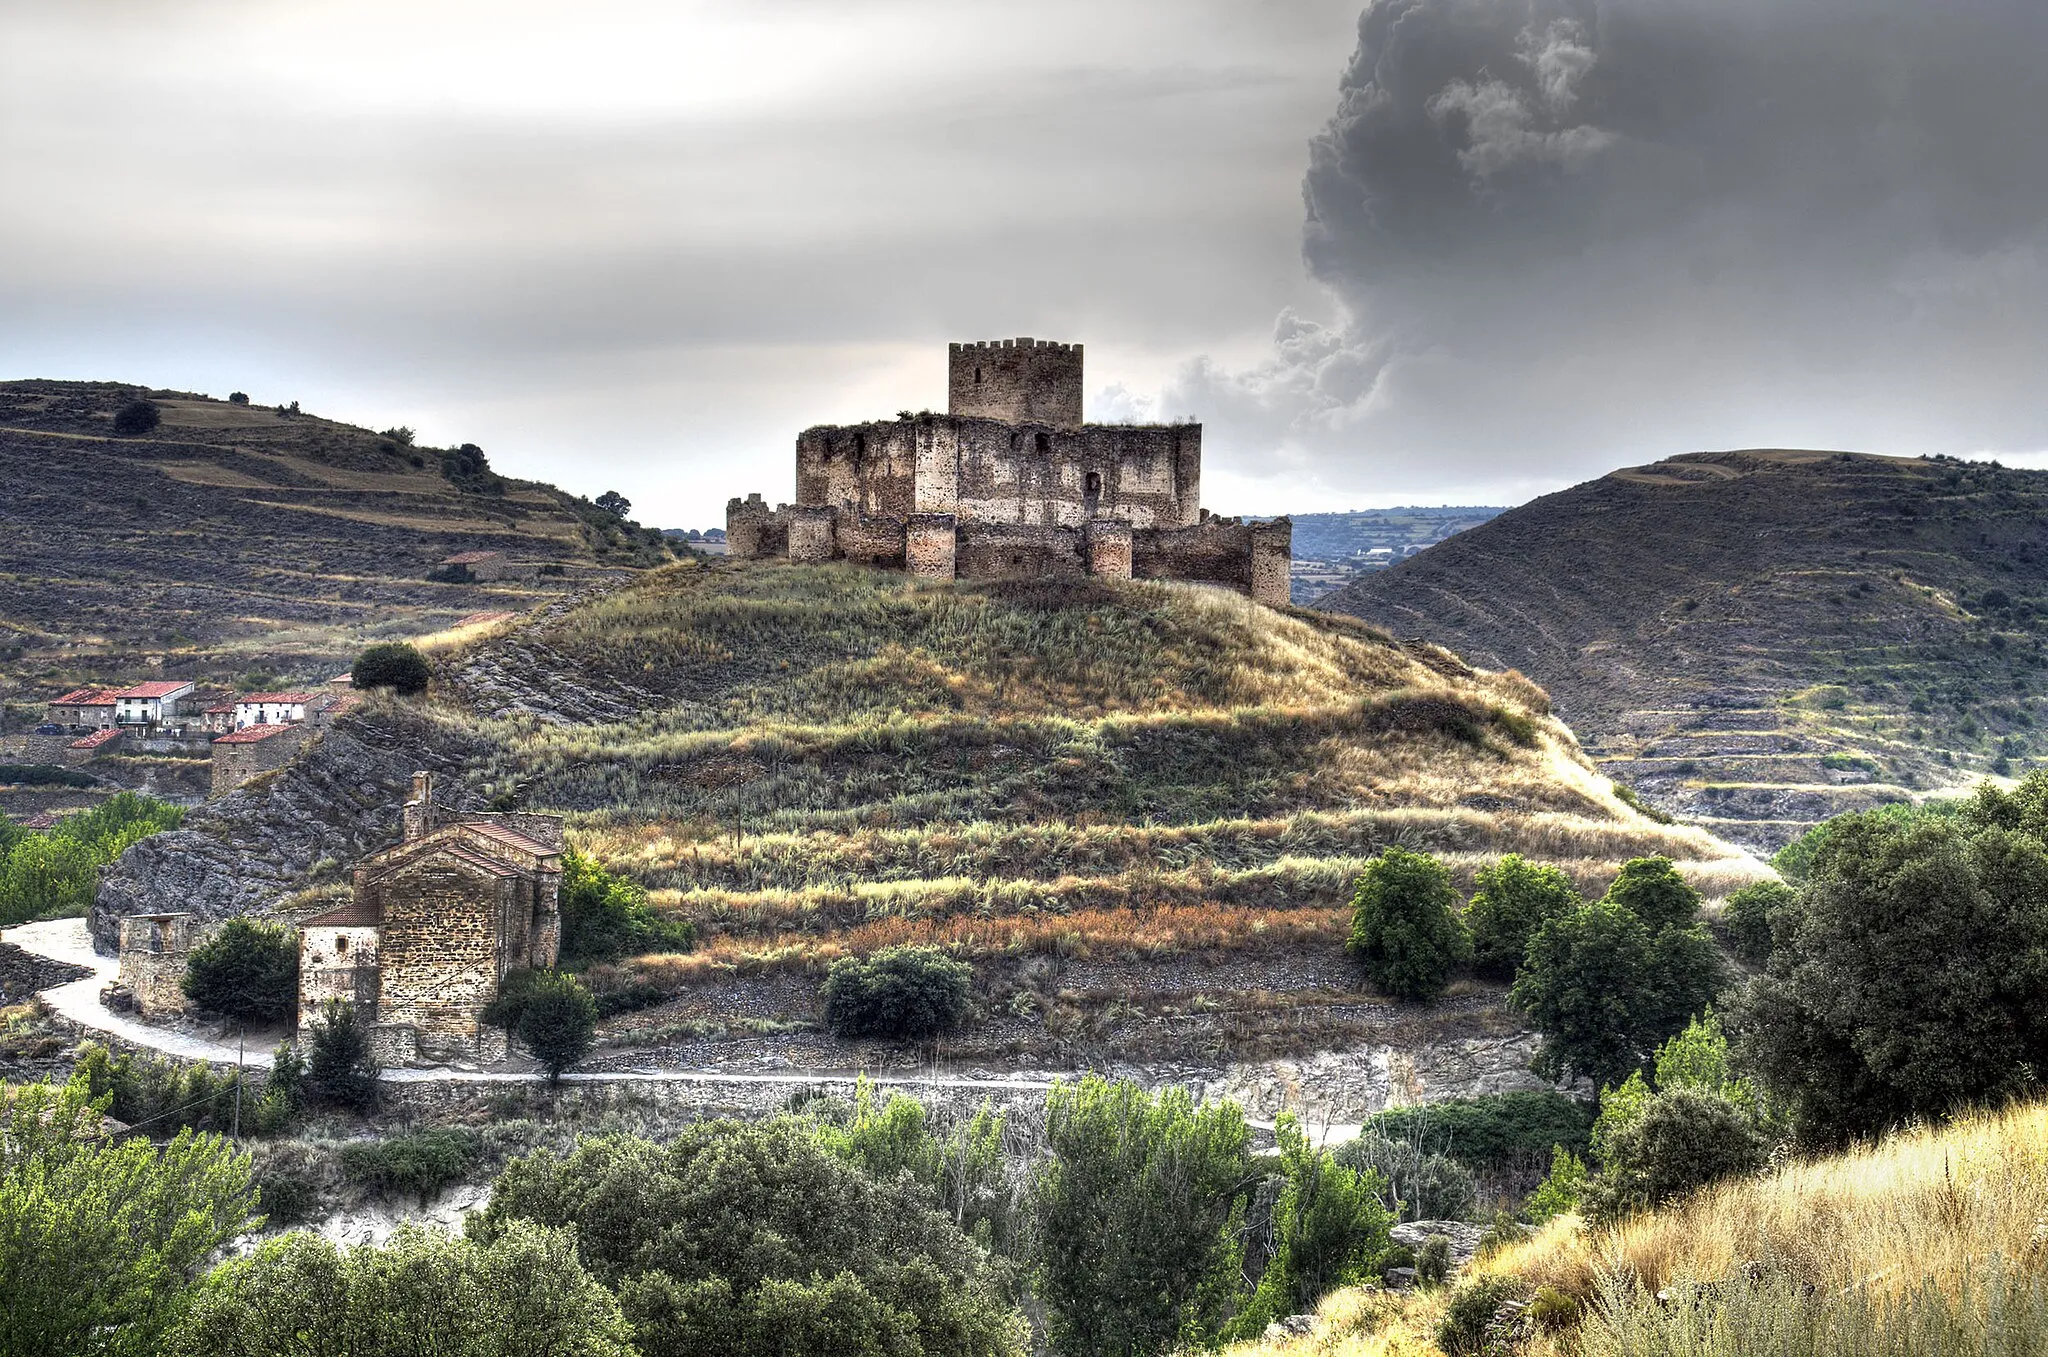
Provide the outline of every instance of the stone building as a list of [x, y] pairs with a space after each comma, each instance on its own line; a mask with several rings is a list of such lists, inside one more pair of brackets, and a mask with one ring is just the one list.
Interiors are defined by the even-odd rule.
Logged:
[[524, 967], [552, 967], [559, 957], [562, 820], [556, 816], [522, 813], [454, 812], [435, 805], [432, 775], [416, 773], [401, 842], [356, 867], [351, 902], [301, 924], [300, 1023], [315, 1020], [329, 999], [347, 999], [368, 1027], [376, 1055], [386, 1066], [426, 1062], [503, 1060], [506, 1034], [481, 1020], [507, 972]]
[[475, 550], [455, 554], [443, 559], [441, 565], [445, 568], [458, 568], [467, 571], [470, 578], [479, 582], [492, 582], [504, 580], [522, 580], [534, 578], [538, 572], [538, 563], [511, 560], [502, 551], [488, 550]]
[[303, 724], [264, 724], [245, 727], [220, 736], [211, 742], [211, 797], [219, 797], [238, 788], [259, 775], [280, 768], [291, 761], [310, 732], [310, 727]]
[[193, 948], [200, 939], [196, 916], [186, 912], [128, 916], [120, 922], [118, 984], [130, 994], [137, 1012], [144, 1017], [183, 1013], [188, 1003], [180, 985]]
[[1255, 523], [1211, 516], [1200, 508], [1201, 432], [1200, 424], [1104, 425], [1083, 423], [1082, 346], [1024, 339], [950, 346], [949, 410], [851, 426], [818, 426], [799, 434], [796, 447], [796, 502], [770, 509], [759, 495], [728, 501], [728, 553], [735, 558], [781, 557], [800, 562], [842, 559], [902, 569], [934, 579], [1088, 575], [1185, 580], [1228, 586], [1269, 605], [1287, 602], [1291, 546], [1290, 520]]
[[106, 688], [83, 688], [74, 690], [52, 700], [48, 705], [48, 721], [68, 728], [105, 729], [115, 725], [115, 690]]
[[185, 702], [194, 692], [195, 684], [189, 681], [150, 681], [117, 690], [112, 694], [116, 704], [115, 721], [120, 724], [137, 725], [159, 725], [174, 722], [182, 714]]

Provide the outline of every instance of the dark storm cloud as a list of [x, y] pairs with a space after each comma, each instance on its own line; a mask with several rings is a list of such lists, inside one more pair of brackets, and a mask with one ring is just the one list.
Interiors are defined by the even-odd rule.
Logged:
[[1947, 452], [2048, 449], [2048, 233], [2048, 6], [2033, 0], [1379, 0], [1364, 12], [1334, 118], [1311, 146], [1304, 256], [1342, 305], [1345, 319], [1331, 328], [1283, 315], [1272, 359], [1245, 372], [1193, 363], [1164, 398], [1169, 405], [1208, 409], [1235, 437], [1279, 446], [1286, 474], [1357, 492], [1483, 488], [1504, 495], [1691, 448], [1763, 443]]

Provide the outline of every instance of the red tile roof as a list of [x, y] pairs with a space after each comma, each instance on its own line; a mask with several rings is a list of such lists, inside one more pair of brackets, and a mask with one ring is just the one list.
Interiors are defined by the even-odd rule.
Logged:
[[212, 715], [232, 714], [235, 710], [236, 702], [230, 701], [211, 706], [205, 709], [205, 714]]
[[260, 742], [286, 732], [296, 730], [297, 726], [286, 724], [254, 725], [220, 736], [212, 742], [216, 744], [244, 744]]
[[488, 838], [521, 851], [539, 856], [553, 855], [559, 851], [507, 827], [495, 823], [464, 821], [459, 826], [478, 832]]
[[119, 690], [112, 695], [118, 698], [143, 699], [160, 699], [187, 690], [193, 686], [189, 681], [149, 681]]
[[374, 900], [367, 902], [352, 899], [348, 903], [306, 920], [300, 924], [300, 928], [319, 927], [376, 926], [381, 925], [381, 914], [374, 904]]
[[284, 691], [245, 694], [235, 700], [241, 704], [269, 703], [306, 704], [314, 701], [322, 695], [306, 691]]
[[79, 688], [50, 701], [49, 706], [114, 706], [114, 690], [103, 688]]
[[469, 565], [502, 558], [503, 552], [488, 550], [476, 550], [452, 555], [443, 560], [443, 565]]
[[68, 748], [81, 750], [94, 749], [119, 739], [125, 733], [119, 727], [109, 727], [70, 742]]

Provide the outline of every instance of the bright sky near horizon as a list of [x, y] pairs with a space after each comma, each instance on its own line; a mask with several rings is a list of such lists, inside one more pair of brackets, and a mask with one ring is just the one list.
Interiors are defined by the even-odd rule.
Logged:
[[2026, 0], [1380, 0], [895, 0], [711, 3], [329, 0], [0, 0], [0, 376], [114, 379], [282, 402], [365, 425], [413, 424], [427, 443], [479, 442], [502, 471], [630, 495], [643, 522], [711, 527], [732, 492], [787, 496], [798, 429], [943, 404], [945, 342], [1033, 334], [1087, 345], [1091, 418], [1193, 415], [1206, 421], [1205, 500], [1220, 512], [1312, 511], [1401, 502], [1509, 503], [1620, 465], [1703, 447], [1767, 444], [2020, 456], [2048, 450], [2048, 86], [2048, 6]]

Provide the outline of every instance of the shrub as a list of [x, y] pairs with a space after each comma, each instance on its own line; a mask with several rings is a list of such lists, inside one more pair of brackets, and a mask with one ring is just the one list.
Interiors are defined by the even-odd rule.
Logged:
[[224, 1133], [233, 1126], [237, 1076], [232, 1070], [215, 1075], [205, 1061], [186, 1066], [167, 1059], [128, 1051], [116, 1056], [95, 1042], [80, 1045], [75, 1071], [93, 1100], [106, 1099], [109, 1116], [158, 1141], [183, 1128]]
[[289, 1019], [297, 1010], [299, 970], [297, 935], [280, 926], [236, 918], [228, 920], [215, 934], [193, 948], [180, 988], [201, 1009], [251, 1022], [270, 1023]]
[[499, 995], [485, 1013], [485, 1021], [504, 1027], [533, 1053], [553, 1082], [591, 1050], [598, 1016], [597, 1005], [589, 990], [575, 976], [557, 970], [526, 970], [509, 973], [504, 979]]
[[1224, 1330], [1224, 1338], [1256, 1339], [1274, 1319], [1311, 1310], [1328, 1292], [1378, 1276], [1391, 1241], [1389, 1231], [1394, 1217], [1381, 1201], [1380, 1185], [1371, 1174], [1339, 1164], [1330, 1152], [1311, 1148], [1292, 1114], [1283, 1114], [1275, 1132], [1281, 1153], [1282, 1187], [1271, 1214], [1272, 1251], [1252, 1297]]
[[1384, 1205], [1400, 1220], [1462, 1220], [1474, 1214], [1477, 1197], [1476, 1180], [1470, 1168], [1445, 1155], [1424, 1150], [1417, 1142], [1391, 1139], [1368, 1130], [1338, 1146], [1334, 1152], [1337, 1164], [1376, 1176]]
[[1523, 1285], [1511, 1277], [1490, 1275], [1473, 1279], [1455, 1290], [1446, 1306], [1436, 1334], [1437, 1344], [1448, 1354], [1478, 1353], [1487, 1350], [1491, 1330], [1503, 1304], [1522, 1298]]
[[113, 426], [115, 433], [127, 436], [138, 436], [155, 430], [160, 425], [160, 408], [150, 400], [138, 398], [122, 406], [114, 415]]
[[906, 945], [885, 948], [866, 958], [841, 958], [832, 965], [823, 989], [825, 1023], [834, 1034], [844, 1038], [877, 1037], [901, 1039], [925, 1039], [953, 1029], [968, 1014], [974, 971], [969, 964], [951, 959], [936, 948]]
[[340, 1147], [340, 1162], [343, 1176], [349, 1181], [385, 1192], [413, 1195], [424, 1208], [449, 1185], [460, 1180], [477, 1162], [480, 1150], [475, 1133], [461, 1129], [427, 1129], [376, 1140], [351, 1142]]
[[228, 399], [229, 403], [246, 406], [250, 404], [250, 398], [246, 392], [234, 391], [229, 394]]
[[331, 1170], [328, 1162], [321, 1152], [303, 1142], [283, 1141], [259, 1152], [255, 1160], [251, 1180], [258, 1193], [258, 1205], [272, 1228], [301, 1224], [313, 1218], [320, 1208], [323, 1181]]
[[664, 919], [648, 906], [644, 888], [603, 868], [593, 859], [573, 849], [564, 854], [560, 902], [563, 934], [561, 956], [563, 966], [581, 967], [654, 951], [686, 951], [695, 944], [695, 928], [689, 921]]
[[1432, 1234], [1426, 1238], [1416, 1254], [1416, 1269], [1418, 1283], [1431, 1286], [1440, 1285], [1448, 1278], [1452, 1268], [1452, 1253], [1449, 1238], [1440, 1234]]
[[1588, 1171], [1584, 1161], [1560, 1145], [1554, 1149], [1550, 1172], [1524, 1205], [1523, 1215], [1531, 1224], [1541, 1224], [1557, 1216], [1578, 1210], [1587, 1185]]
[[978, 1250], [951, 1221], [930, 1207], [913, 1181], [878, 1182], [824, 1148], [810, 1123], [786, 1117], [764, 1125], [705, 1120], [686, 1127], [668, 1145], [626, 1136], [584, 1137], [567, 1156], [542, 1150], [511, 1162], [498, 1177], [487, 1209], [470, 1217], [468, 1237], [488, 1246], [525, 1220], [553, 1229], [575, 1227], [575, 1250], [593, 1275], [615, 1289], [642, 1353], [776, 1353], [796, 1357], [902, 1352], [931, 1357], [1022, 1357], [1024, 1324], [1002, 1301]]
[[431, 669], [423, 655], [412, 644], [401, 642], [385, 642], [369, 646], [358, 656], [351, 670], [352, 684], [357, 690], [391, 689], [402, 695], [414, 695], [425, 691], [431, 679]]
[[1771, 917], [1795, 897], [1796, 892], [1782, 882], [1764, 880], [1738, 890], [1727, 897], [1721, 922], [1721, 931], [1730, 951], [1745, 962], [1760, 966], [1768, 961], [1773, 947]]
[[1519, 855], [1509, 855], [1477, 873], [1475, 893], [1465, 909], [1465, 920], [1472, 934], [1475, 971], [1486, 977], [1509, 981], [1520, 966], [1530, 937], [1549, 918], [1566, 913], [1583, 903], [1568, 877], [1554, 866], [1532, 864]]
[[1365, 1130], [1393, 1140], [1423, 1143], [1476, 1170], [1500, 1170], [1547, 1159], [1555, 1145], [1577, 1152], [1585, 1150], [1594, 1112], [1591, 1103], [1546, 1090], [1507, 1093], [1415, 1105], [1376, 1114], [1367, 1121]]
[[375, 1108], [379, 1068], [371, 1054], [367, 1034], [359, 1023], [352, 1005], [342, 1000], [328, 1000], [321, 1017], [308, 1026], [311, 1053], [308, 1059], [305, 1084], [314, 1097], [330, 1105], [363, 1114]]
[[1354, 916], [1347, 948], [1362, 961], [1369, 979], [1379, 989], [1398, 998], [1428, 1000], [1443, 992], [1456, 968], [1472, 959], [1472, 942], [1457, 912], [1458, 901], [1446, 868], [1437, 859], [1394, 846], [1369, 862], [1358, 880], [1353, 902]]
[[1595, 1216], [1610, 1219], [1633, 1211], [1657, 1207], [1727, 1176], [1756, 1172], [1763, 1167], [1768, 1146], [1748, 1113], [1720, 1094], [1683, 1086], [1654, 1095], [1604, 1141], [1603, 1171], [1588, 1195]]
[[1047, 1154], [1033, 1185], [1033, 1262], [1053, 1349], [1057, 1353], [1128, 1357], [1162, 1353], [1182, 1342], [1215, 1334], [1230, 1299], [1241, 1260], [1236, 1235], [1244, 1210], [1249, 1136], [1240, 1109], [1230, 1104], [1198, 1104], [1178, 1087], [1153, 1093], [1090, 1075], [1077, 1085], [1056, 1085], [1047, 1096]]
[[1653, 935], [1667, 928], [1689, 927], [1697, 917], [1701, 901], [1698, 893], [1682, 877], [1668, 858], [1658, 856], [1634, 859], [1626, 863], [1604, 897], [1606, 901], [1619, 905], [1636, 915]]

